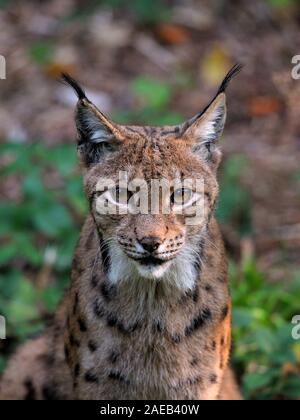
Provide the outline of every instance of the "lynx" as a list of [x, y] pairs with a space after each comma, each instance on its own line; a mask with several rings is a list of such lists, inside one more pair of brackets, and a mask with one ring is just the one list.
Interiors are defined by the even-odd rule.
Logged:
[[[71, 284], [50, 325], [41, 336], [26, 343], [10, 361], [1, 381], [0, 399], [74, 399], [113, 400], [208, 400], [241, 399], [240, 395], [228, 363], [231, 341], [231, 305], [227, 275], [227, 264], [223, 243], [214, 214], [218, 192], [217, 173], [221, 155], [217, 142], [221, 136], [226, 116], [225, 90], [232, 77], [241, 69], [237, 64], [228, 73], [210, 104], [200, 113], [181, 125], [159, 127], [118, 125], [112, 122], [90, 102], [82, 88], [68, 74], [62, 77], [74, 89], [78, 97], [76, 112], [76, 124], [78, 132], [78, 153], [84, 175], [84, 187], [90, 210], [85, 222], [76, 248], [72, 265]], [[151, 180], [165, 179], [170, 181], [169, 212], [129, 212], [129, 202], [132, 192], [118, 184], [120, 170], [127, 174], [129, 181], [136, 178], [143, 179], [148, 186]], [[188, 223], [191, 216], [188, 210], [198, 202], [202, 203], [203, 213], [197, 224]], [[98, 200], [104, 197], [118, 208], [114, 214], [99, 211]], [[175, 188], [173, 179], [191, 179], [191, 188]], [[110, 178], [116, 183], [113, 188], [99, 189], [99, 181]], [[193, 182], [197, 179], [203, 180], [203, 192], [196, 192]], [[182, 213], [175, 212], [175, 205], [181, 203]]]

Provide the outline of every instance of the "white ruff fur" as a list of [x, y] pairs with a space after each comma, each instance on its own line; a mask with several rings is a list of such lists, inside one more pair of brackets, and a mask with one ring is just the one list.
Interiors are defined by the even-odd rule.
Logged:
[[116, 243], [110, 247], [110, 269], [108, 275], [109, 280], [113, 284], [117, 284], [121, 282], [127, 282], [140, 280], [146, 285], [147, 279], [151, 284], [153, 281], [162, 282], [183, 291], [192, 290], [197, 279], [197, 271], [194, 264], [198, 256], [199, 259], [199, 241], [203, 233], [192, 238], [183, 247], [174, 260], [167, 261], [163, 264], [158, 266], [150, 265], [142, 265], [128, 257]]

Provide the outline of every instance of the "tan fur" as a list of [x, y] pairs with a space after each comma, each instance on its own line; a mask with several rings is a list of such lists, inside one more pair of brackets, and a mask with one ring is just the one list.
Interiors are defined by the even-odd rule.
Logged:
[[[241, 399], [232, 374], [227, 367], [231, 343], [231, 307], [227, 276], [227, 265], [223, 243], [213, 213], [218, 191], [216, 171], [220, 157], [220, 151], [212, 145], [211, 149], [194, 148], [196, 132], [200, 132], [202, 136], [212, 128], [205, 125], [218, 107], [225, 112], [224, 93], [220, 94], [204, 116], [192, 123], [201, 126], [183, 132], [169, 127], [160, 128], [146, 127], [125, 127], [113, 125], [85, 99], [78, 102], [78, 118], [99, 118], [98, 137], [113, 136], [113, 151], [96, 152], [98, 161], [94, 163], [94, 150], [90, 144], [80, 143], [79, 154], [84, 166], [85, 192], [90, 205], [90, 212], [83, 227], [74, 255], [70, 288], [55, 316], [53, 323], [40, 338], [26, 343], [11, 360], [0, 384], [0, 399], [191, 399], [198, 400], [221, 399]], [[186, 216], [172, 213], [165, 215], [102, 215], [97, 212], [95, 193], [99, 179], [106, 177], [116, 179], [120, 170], [128, 172], [130, 179], [137, 177], [147, 180], [163, 177], [170, 180], [179, 176], [183, 178], [203, 178], [205, 182], [205, 217], [201, 225], [190, 226], [185, 223]], [[144, 239], [154, 237], [160, 245], [154, 256], [171, 265], [162, 276], [142, 275], [136, 258], [138, 246]], [[81, 121], [76, 121], [80, 130]]]

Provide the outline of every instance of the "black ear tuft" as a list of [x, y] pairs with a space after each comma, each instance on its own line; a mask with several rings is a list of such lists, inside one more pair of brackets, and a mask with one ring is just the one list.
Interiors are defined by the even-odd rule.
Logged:
[[69, 85], [73, 88], [77, 95], [79, 100], [83, 99], [87, 99], [84, 91], [78, 83], [69, 75], [63, 72], [61, 76], [63, 81], [64, 82]]
[[242, 70], [243, 66], [242, 64], [236, 63], [227, 74], [222, 82], [216, 95], [217, 96], [221, 93], [225, 92], [226, 89], [232, 78], [234, 77]]
[[229, 84], [233, 77], [237, 75], [242, 69], [244, 65], [236, 63], [227, 74], [223, 80], [216, 94], [210, 103], [206, 106], [202, 112], [197, 115], [197, 118], [201, 117], [209, 108], [216, 99], [221, 93], [224, 93]]

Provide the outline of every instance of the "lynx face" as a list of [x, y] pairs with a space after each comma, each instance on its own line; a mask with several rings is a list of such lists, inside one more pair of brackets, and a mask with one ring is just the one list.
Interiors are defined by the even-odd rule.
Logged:
[[135, 279], [149, 281], [163, 281], [183, 289], [192, 289], [201, 260], [201, 250], [205, 240], [207, 225], [213, 213], [218, 191], [216, 173], [221, 154], [216, 144], [222, 132], [226, 118], [225, 89], [231, 77], [240, 69], [237, 65], [232, 69], [223, 82], [217, 94], [206, 109], [182, 125], [171, 127], [151, 127], [121, 126], [113, 123], [96, 108], [86, 97], [81, 88], [68, 75], [64, 78], [76, 91], [79, 98], [76, 111], [76, 122], [79, 135], [78, 148], [79, 155], [85, 169], [85, 191], [90, 204], [90, 209], [99, 237], [99, 245], [108, 277], [112, 283]]
[[[91, 167], [86, 174], [85, 179], [86, 190], [95, 222], [101, 234], [111, 262], [109, 270], [111, 281], [116, 282], [123, 276], [138, 275], [142, 277], [159, 279], [165, 276], [170, 277], [171, 272], [178, 271], [180, 263], [186, 270], [189, 260], [191, 275], [193, 270], [192, 264], [198, 259], [197, 250], [202, 237], [205, 233], [205, 227], [213, 209], [217, 191], [217, 185], [214, 172], [209, 165], [194, 155], [189, 144], [183, 139], [162, 136], [162, 130], [150, 131], [143, 133], [137, 129], [135, 137], [125, 137], [117, 152], [107, 156], [101, 163]], [[133, 197], [133, 193], [119, 186], [119, 174], [120, 170], [128, 175], [129, 182], [135, 180], [143, 180], [148, 189], [143, 198], [147, 203], [144, 214], [132, 214], [131, 209], [125, 206]], [[162, 180], [169, 181], [170, 188], [158, 197], [160, 202], [159, 211], [152, 215], [151, 209], [153, 190], [151, 188], [152, 180]], [[109, 201], [117, 203], [116, 210], [123, 210], [125, 214], [103, 214], [102, 209], [98, 204], [98, 200], [102, 200], [105, 195]], [[203, 207], [203, 216], [197, 224], [190, 225], [185, 223], [193, 217], [187, 213], [193, 208], [193, 203]], [[117, 187], [113, 187], [104, 193], [98, 190], [99, 181], [108, 177], [114, 181]], [[190, 189], [180, 187], [176, 184], [176, 180], [188, 179], [194, 182]], [[197, 193], [194, 188], [196, 180], [203, 180], [204, 188]], [[168, 202], [169, 211], [163, 214], [163, 200]], [[181, 204], [183, 208], [181, 215], [175, 212]]]

